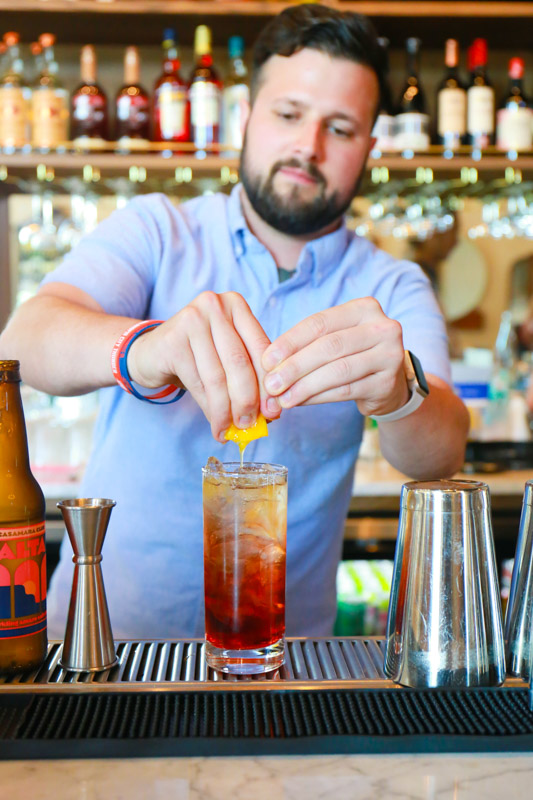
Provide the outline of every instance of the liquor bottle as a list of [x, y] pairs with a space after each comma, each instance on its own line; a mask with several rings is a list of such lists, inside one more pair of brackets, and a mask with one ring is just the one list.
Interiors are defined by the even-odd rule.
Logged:
[[428, 148], [430, 143], [429, 130], [429, 117], [427, 113], [425, 97], [419, 76], [420, 47], [421, 43], [420, 39], [412, 37], [406, 40], [407, 64], [407, 74], [404, 86], [401, 93], [396, 121], [395, 146], [399, 150], [424, 150]]
[[38, 41], [30, 43], [30, 52], [33, 58], [32, 71], [32, 76], [30, 80], [30, 86], [36, 83], [44, 65], [42, 45]]
[[221, 136], [223, 143], [235, 149], [227, 151], [226, 155], [236, 155], [236, 152], [242, 148], [243, 139], [242, 130], [242, 123], [244, 107], [249, 101], [248, 71], [243, 59], [244, 53], [244, 39], [239, 36], [231, 36], [228, 42], [228, 53], [231, 67], [225, 80], [222, 99], [222, 132]]
[[9, 32], [4, 35], [5, 54], [4, 59], [4, 69], [0, 82], [0, 147], [7, 148], [20, 148], [29, 143], [30, 134], [29, 117], [30, 90], [24, 79], [24, 65], [20, 55], [19, 42], [19, 34], [15, 32]]
[[71, 138], [74, 140], [82, 137], [96, 142], [106, 140], [108, 136], [108, 115], [106, 94], [97, 82], [97, 62], [95, 50], [92, 45], [86, 45], [81, 49], [80, 58], [81, 78], [82, 82], [74, 92], [71, 101]]
[[190, 121], [188, 93], [188, 88], [180, 73], [181, 64], [178, 55], [177, 40], [175, 31], [167, 28], [164, 32], [162, 45], [164, 54], [162, 73], [154, 85], [153, 106], [154, 130], [154, 140], [160, 142], [164, 141], [173, 142], [186, 142], [190, 140]]
[[509, 87], [497, 113], [497, 146], [501, 149], [507, 151], [526, 151], [532, 148], [533, 140], [533, 113], [528, 100], [525, 96], [523, 86], [524, 60], [520, 58], [512, 58], [509, 62], [508, 72], [509, 78]]
[[459, 45], [456, 39], [447, 39], [445, 47], [445, 58], [446, 72], [437, 90], [437, 142], [449, 149], [454, 149], [465, 142], [466, 130], [467, 97], [465, 88], [461, 82], [458, 73], [459, 51]]
[[206, 153], [203, 149], [208, 145], [218, 143], [221, 111], [221, 83], [217, 73], [213, 67], [213, 59], [211, 49], [211, 29], [204, 25], [199, 25], [195, 30], [194, 48], [196, 64], [191, 76], [189, 92], [191, 115], [191, 138], [198, 151], [197, 155], [204, 157]]
[[124, 59], [124, 84], [117, 94], [116, 101], [116, 139], [132, 139], [148, 141], [150, 136], [150, 103], [148, 95], [144, 88], [140, 85], [140, 59], [137, 47], [130, 46], [126, 48]]
[[371, 135], [376, 138], [376, 143], [375, 148], [381, 152], [389, 152], [395, 149], [395, 111], [390, 87], [389, 76], [389, 41], [386, 37], [381, 37], [377, 40], [381, 49], [382, 57], [382, 73], [383, 77], [381, 90], [380, 105], [380, 110]]
[[494, 91], [487, 75], [487, 65], [488, 51], [486, 39], [475, 39], [469, 51], [469, 63], [471, 71], [471, 77], [467, 92], [467, 143], [477, 149], [486, 147], [494, 143], [494, 120], [495, 104]]
[[0, 359], [0, 673], [9, 674], [37, 667], [45, 658], [47, 650], [45, 518], [45, 503], [43, 494], [30, 469], [27, 440], [21, 396], [19, 361]]
[[54, 53], [55, 35], [46, 32], [39, 37], [39, 42], [42, 47], [43, 66], [36, 82], [32, 87], [31, 108], [32, 134], [32, 143], [34, 147], [42, 149], [56, 148], [68, 140], [69, 115], [68, 94], [58, 77], [58, 66]]

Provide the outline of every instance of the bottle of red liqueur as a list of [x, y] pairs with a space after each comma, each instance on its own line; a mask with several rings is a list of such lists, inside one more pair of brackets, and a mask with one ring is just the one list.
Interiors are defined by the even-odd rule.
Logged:
[[163, 48], [164, 56], [162, 73], [155, 84], [153, 97], [154, 141], [161, 142], [188, 142], [190, 138], [190, 116], [189, 111], [188, 88], [180, 73], [181, 64], [178, 55], [176, 32], [172, 29], [165, 29], [163, 37]]
[[108, 117], [107, 98], [104, 91], [97, 83], [97, 63], [95, 50], [92, 45], [87, 45], [81, 48], [80, 61], [82, 83], [72, 95], [71, 106], [71, 136], [72, 140], [87, 139], [93, 144], [105, 141], [108, 137]]
[[133, 46], [126, 48], [124, 60], [124, 84], [117, 94], [116, 103], [116, 137], [117, 141], [131, 139], [148, 141], [150, 137], [150, 103], [148, 95], [144, 88], [140, 85], [140, 59], [138, 49]]

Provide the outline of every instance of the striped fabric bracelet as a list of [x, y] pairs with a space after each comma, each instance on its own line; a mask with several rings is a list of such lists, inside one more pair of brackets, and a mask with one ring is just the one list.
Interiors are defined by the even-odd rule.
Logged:
[[[146, 320], [137, 323], [123, 333], [118, 339], [113, 347], [111, 355], [111, 368], [116, 381], [125, 391], [144, 401], [156, 404], [169, 404], [177, 401], [184, 395], [186, 390], [172, 384], [150, 395], [143, 395], [136, 389], [132, 382], [127, 369], [127, 358], [130, 347], [137, 338], [144, 333], [163, 323], [159, 320]], [[167, 400], [162, 399], [177, 392], [175, 396]]]

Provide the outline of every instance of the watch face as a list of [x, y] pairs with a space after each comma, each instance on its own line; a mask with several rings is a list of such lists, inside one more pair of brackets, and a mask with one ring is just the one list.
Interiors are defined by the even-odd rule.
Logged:
[[429, 387], [421, 364], [418, 358], [410, 351], [408, 351], [418, 384], [422, 390], [426, 395], [429, 394]]

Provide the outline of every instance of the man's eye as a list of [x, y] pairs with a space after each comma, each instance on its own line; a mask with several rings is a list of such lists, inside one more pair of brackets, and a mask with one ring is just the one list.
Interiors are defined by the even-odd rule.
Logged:
[[340, 128], [334, 125], [330, 125], [330, 130], [333, 134], [342, 138], [351, 138], [353, 135], [352, 131]]
[[277, 115], [277, 116], [285, 120], [293, 120], [297, 118], [297, 115], [293, 112], [276, 111]]

